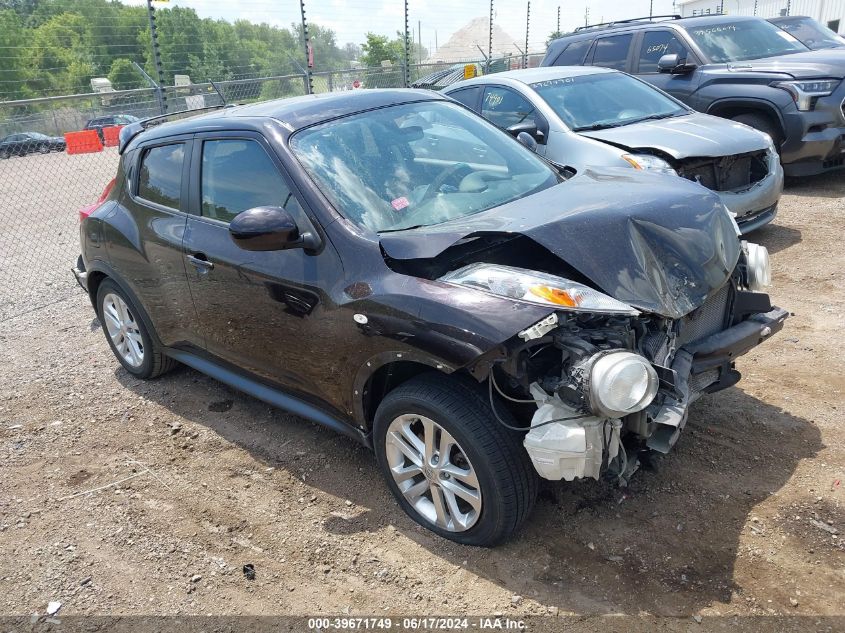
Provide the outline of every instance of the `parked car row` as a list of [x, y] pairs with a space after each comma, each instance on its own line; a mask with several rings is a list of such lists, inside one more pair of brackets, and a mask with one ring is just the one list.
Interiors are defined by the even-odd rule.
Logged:
[[590, 65], [606, 67], [628, 72], [652, 84], [698, 111], [741, 122], [769, 135], [778, 149], [786, 176], [801, 176], [845, 169], [845, 50], [834, 48], [811, 50], [790, 33], [790, 27], [781, 28], [761, 18], [719, 15], [684, 18], [673, 16], [665, 20], [639, 19], [581, 28], [550, 43], [542, 66]]
[[[0, 140], [0, 159], [6, 159], [16, 156], [24, 156], [31, 153], [47, 154], [53, 151], [64, 152], [67, 148], [66, 138], [59, 136], [49, 136], [36, 132], [23, 132], [6, 136]], [[136, 116], [125, 114], [120, 114], [94, 118], [87, 121], [83, 129], [96, 131], [102, 144], [104, 140], [103, 128], [123, 126], [141, 120]]]
[[126, 372], [140, 379], [156, 378], [180, 362], [276, 406], [348, 435], [373, 450], [387, 485], [403, 510], [423, 526], [458, 543], [489, 546], [508, 538], [528, 519], [540, 480], [608, 479], [625, 483], [652, 452], [668, 452], [680, 437], [694, 400], [738, 383], [737, 359], [781, 330], [789, 312], [773, 305], [765, 291], [771, 276], [766, 248], [741, 239], [733, 208], [749, 230], [777, 200], [782, 176], [770, 139], [749, 127], [700, 115], [629, 75], [597, 69], [546, 69], [470, 82], [448, 96], [425, 90], [361, 90], [229, 107], [178, 121], [153, 120], [129, 124], [120, 133], [118, 173], [95, 205], [81, 212], [81, 254], [73, 273], [90, 298], [112, 351]]

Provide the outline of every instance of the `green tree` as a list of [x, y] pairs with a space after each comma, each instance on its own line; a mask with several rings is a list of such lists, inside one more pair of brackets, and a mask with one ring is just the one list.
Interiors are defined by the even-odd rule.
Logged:
[[4, 51], [0, 57], [0, 77], [3, 81], [0, 85], [0, 100], [11, 100], [27, 96], [26, 81], [28, 77], [27, 66], [27, 61], [24, 54], [26, 43], [24, 36], [22, 23], [18, 15], [13, 10], [0, 10], [0, 50]]
[[124, 90], [144, 87], [146, 83], [143, 77], [138, 71], [130, 60], [123, 58], [117, 58], [112, 63], [108, 74], [108, 78], [111, 83], [113, 88], [117, 90]]
[[390, 61], [395, 64], [404, 59], [404, 40], [400, 37], [391, 41], [387, 36], [379, 35], [372, 33], [367, 33], [366, 37], [366, 41], [361, 47], [363, 53], [359, 59], [365, 67], [375, 67], [380, 66], [382, 61]]
[[549, 34], [549, 35], [546, 40], [546, 46], [548, 46], [552, 41], [561, 37], [565, 34], [557, 30]]

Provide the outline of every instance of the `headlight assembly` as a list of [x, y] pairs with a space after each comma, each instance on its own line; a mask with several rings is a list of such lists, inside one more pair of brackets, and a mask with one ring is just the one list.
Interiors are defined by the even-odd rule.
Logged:
[[589, 380], [589, 398], [591, 409], [595, 414], [613, 418], [619, 418], [642, 410], [652, 402], [658, 390], [658, 377], [653, 367], [643, 356], [627, 351], [616, 351], [608, 353], [599, 353], [590, 359]]
[[637, 309], [582, 284], [557, 276], [508, 266], [479, 263], [470, 265], [447, 274], [440, 278], [441, 281], [472, 288], [492, 294], [526, 302], [552, 306], [565, 310], [632, 315], [638, 315]]
[[818, 79], [820, 80], [802, 81], [785, 81], [774, 83], [773, 86], [780, 88], [789, 92], [796, 104], [799, 111], [809, 111], [813, 109], [815, 105], [815, 100], [820, 97], [829, 96], [838, 86], [841, 80], [837, 79]]
[[673, 175], [677, 175], [675, 169], [665, 160], [649, 154], [623, 154], [622, 158], [636, 169], [641, 170], [653, 171], [659, 173]]
[[742, 245], [746, 260], [746, 271], [748, 289], [752, 291], [761, 291], [765, 288], [771, 285], [771, 271], [768, 250], [763, 246], [743, 240]]

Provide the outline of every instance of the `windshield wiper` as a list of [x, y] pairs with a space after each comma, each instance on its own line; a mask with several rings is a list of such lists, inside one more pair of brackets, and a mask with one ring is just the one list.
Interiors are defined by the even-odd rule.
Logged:
[[379, 234], [383, 233], [387, 233], [398, 232], [416, 229], [421, 228], [428, 225], [419, 224], [411, 226], [398, 228], [389, 229], [385, 229], [378, 231]]
[[615, 122], [613, 123], [600, 123], [572, 128], [572, 131], [576, 132], [583, 131], [594, 131], [618, 127], [626, 124], [619, 122]]

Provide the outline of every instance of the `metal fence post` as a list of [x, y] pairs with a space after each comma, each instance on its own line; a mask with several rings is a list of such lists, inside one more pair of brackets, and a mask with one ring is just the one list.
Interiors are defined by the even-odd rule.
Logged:
[[528, 61], [529, 39], [530, 17], [530, 0], [527, 3], [526, 26], [525, 48], [523, 58], [523, 68], [527, 68]]
[[308, 33], [304, 0], [300, 0], [301, 17], [304, 47], [306, 61], [305, 70], [305, 88], [307, 94], [313, 94], [313, 84], [311, 70], [311, 50], [310, 39]]
[[167, 106], [166, 97], [161, 87], [165, 83], [158, 39], [156, 23], [155, 10], [152, 4], [152, 0], [147, 0], [148, 17], [149, 19], [153, 60], [156, 72], [158, 78], [158, 82], [152, 82], [156, 85], [161, 114], [167, 113]]
[[404, 37], [405, 41], [403, 65], [403, 87], [407, 88], [410, 84], [410, 46], [409, 23], [409, 11], [408, 0], [404, 0]]
[[487, 73], [489, 74], [492, 57], [493, 24], [494, 14], [494, 0], [490, 0], [489, 24], [488, 39], [487, 69]]

